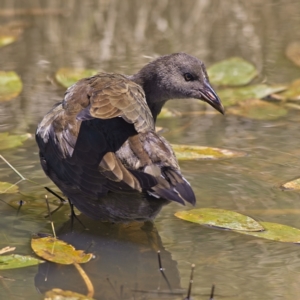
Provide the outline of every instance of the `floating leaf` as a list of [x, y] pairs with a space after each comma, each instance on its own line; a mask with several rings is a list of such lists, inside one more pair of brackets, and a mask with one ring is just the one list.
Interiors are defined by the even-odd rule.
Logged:
[[171, 118], [181, 116], [181, 113], [177, 111], [168, 109], [169, 108], [162, 108], [162, 109], [159, 115], [158, 116], [159, 119], [166, 118]]
[[300, 178], [298, 178], [296, 179], [283, 184], [281, 187], [282, 188], [286, 190], [300, 190]]
[[279, 99], [282, 100], [286, 100], [299, 101], [300, 99], [300, 79], [298, 79], [294, 81], [287, 87], [287, 90], [282, 93], [276, 94], [274, 96]]
[[231, 107], [227, 110], [227, 114], [228, 113], [241, 116], [248, 118], [260, 120], [270, 120], [285, 116], [288, 112], [287, 109], [278, 105], [261, 100], [257, 99], [250, 99], [252, 100], [247, 100], [240, 103], [236, 106], [235, 107]]
[[40, 260], [30, 256], [25, 256], [16, 254], [13, 254], [9, 255], [4, 255], [0, 256], [0, 270], [14, 269], [19, 268], [37, 265], [40, 263], [42, 263], [45, 261]]
[[285, 53], [288, 58], [294, 63], [298, 66], [300, 67], [300, 42], [291, 42], [287, 47]]
[[0, 142], [1, 140], [0, 146], [0, 150], [3, 150], [12, 148], [16, 147], [21, 146], [24, 141], [31, 137], [31, 134], [15, 135], [11, 135], [7, 132], [3, 132], [5, 133], [0, 133]]
[[98, 71], [93, 69], [87, 69], [65, 68], [61, 68], [55, 73], [55, 78], [57, 81], [59, 83], [64, 87], [68, 88], [79, 80], [83, 78], [89, 77], [94, 75], [98, 73]]
[[11, 36], [9, 35], [0, 35], [0, 47], [2, 47], [10, 44], [16, 41], [17, 37], [12, 35]]
[[14, 185], [8, 182], [0, 182], [0, 194], [8, 193], [10, 194], [19, 192], [18, 191], [18, 186], [16, 185]]
[[299, 110], [300, 110], [300, 105], [299, 104], [291, 103], [286, 103], [285, 107], [286, 106], [288, 108]]
[[186, 145], [172, 144], [172, 147], [178, 160], [185, 160], [206, 159], [217, 159], [235, 157], [239, 157], [244, 156], [247, 154], [244, 152], [240, 152], [226, 149], [214, 148], [210, 147], [198, 146]]
[[266, 230], [261, 232], [257, 232], [235, 231], [237, 232], [257, 237], [275, 241], [294, 243], [300, 243], [300, 230], [286, 225], [274, 223], [266, 222], [260, 222], [261, 224], [265, 229]]
[[16, 41], [23, 32], [25, 28], [29, 26], [29, 24], [25, 22], [21, 21], [13, 21], [8, 23], [0, 25], [0, 47], [2, 47], [10, 44]]
[[7, 101], [12, 99], [16, 97], [21, 93], [22, 89], [22, 82], [20, 78], [14, 71], [10, 71], [6, 72], [4, 71], [0, 71], [0, 102], [3, 101]]
[[53, 262], [62, 264], [85, 263], [89, 261], [93, 256], [93, 254], [87, 254], [83, 252], [85, 251], [80, 250], [76, 250], [73, 246], [63, 241], [56, 239], [52, 237], [45, 237], [41, 238], [32, 238], [31, 242], [31, 246], [35, 253], [39, 256], [46, 260]]
[[261, 231], [265, 228], [259, 223], [253, 219], [249, 217], [236, 212], [231, 211], [222, 209], [206, 208], [200, 209], [195, 209], [187, 211], [183, 211], [175, 213], [175, 216], [181, 219], [203, 225], [207, 225], [212, 226], [234, 230], [249, 231]]
[[222, 101], [223, 105], [228, 106], [233, 105], [241, 101], [244, 101], [250, 99], [260, 99], [265, 97], [271, 94], [282, 91], [286, 89], [286, 86], [281, 85], [277, 85], [271, 86], [264, 84], [260, 84], [256, 85], [253, 85], [245, 87], [233, 88], [229, 88], [218, 91], [219, 96]]
[[209, 67], [207, 71], [211, 82], [217, 85], [223, 85], [237, 86], [244, 85], [250, 82], [253, 78], [257, 76], [258, 73], [255, 66], [241, 58], [237, 57], [234, 57], [221, 61]]
[[0, 255], [1, 255], [8, 252], [9, 252], [13, 251], [17, 248], [8, 246], [6, 247], [5, 247], [1, 249], [0, 250]]
[[85, 295], [70, 291], [66, 290], [63, 290], [56, 288], [46, 292], [44, 300], [93, 300], [93, 298], [91, 298]]

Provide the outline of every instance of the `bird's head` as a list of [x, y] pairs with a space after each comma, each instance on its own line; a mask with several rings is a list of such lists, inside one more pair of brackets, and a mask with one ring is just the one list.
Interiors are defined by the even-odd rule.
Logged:
[[204, 63], [195, 57], [184, 53], [174, 53], [174, 54], [163, 56], [151, 62], [143, 68], [135, 75], [133, 75], [133, 80], [142, 85], [144, 89], [149, 107], [157, 106], [161, 105], [160, 109], [166, 101], [170, 99], [195, 98], [206, 102], [224, 115], [224, 108], [219, 98], [214, 90], [211, 86], [209, 80]]

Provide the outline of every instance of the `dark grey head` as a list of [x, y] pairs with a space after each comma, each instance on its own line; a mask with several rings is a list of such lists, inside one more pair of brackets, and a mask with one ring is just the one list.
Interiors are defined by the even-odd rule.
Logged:
[[148, 104], [155, 119], [165, 102], [170, 99], [193, 98], [199, 99], [206, 102], [224, 115], [224, 108], [220, 100], [210, 84], [204, 63], [197, 58], [184, 53], [176, 53], [169, 55], [163, 56], [151, 62], [140, 70], [137, 74], [130, 76], [130, 79], [141, 85], [145, 92]]

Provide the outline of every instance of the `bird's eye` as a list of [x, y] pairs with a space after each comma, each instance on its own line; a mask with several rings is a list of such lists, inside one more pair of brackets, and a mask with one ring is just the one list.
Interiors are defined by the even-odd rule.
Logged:
[[186, 81], [190, 81], [194, 80], [194, 79], [193, 75], [189, 73], [185, 73], [184, 76], [184, 77]]

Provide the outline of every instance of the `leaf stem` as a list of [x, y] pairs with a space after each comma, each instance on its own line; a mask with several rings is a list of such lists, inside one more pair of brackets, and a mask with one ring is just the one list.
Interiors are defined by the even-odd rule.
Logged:
[[81, 276], [87, 287], [88, 292], [87, 297], [93, 298], [94, 294], [94, 288], [92, 283], [90, 279], [83, 269], [82, 268], [79, 263], [74, 263], [74, 265], [78, 271]]
[[0, 157], [17, 175], [19, 175], [22, 180], [26, 180], [26, 178], [13, 167], [1, 154]]

